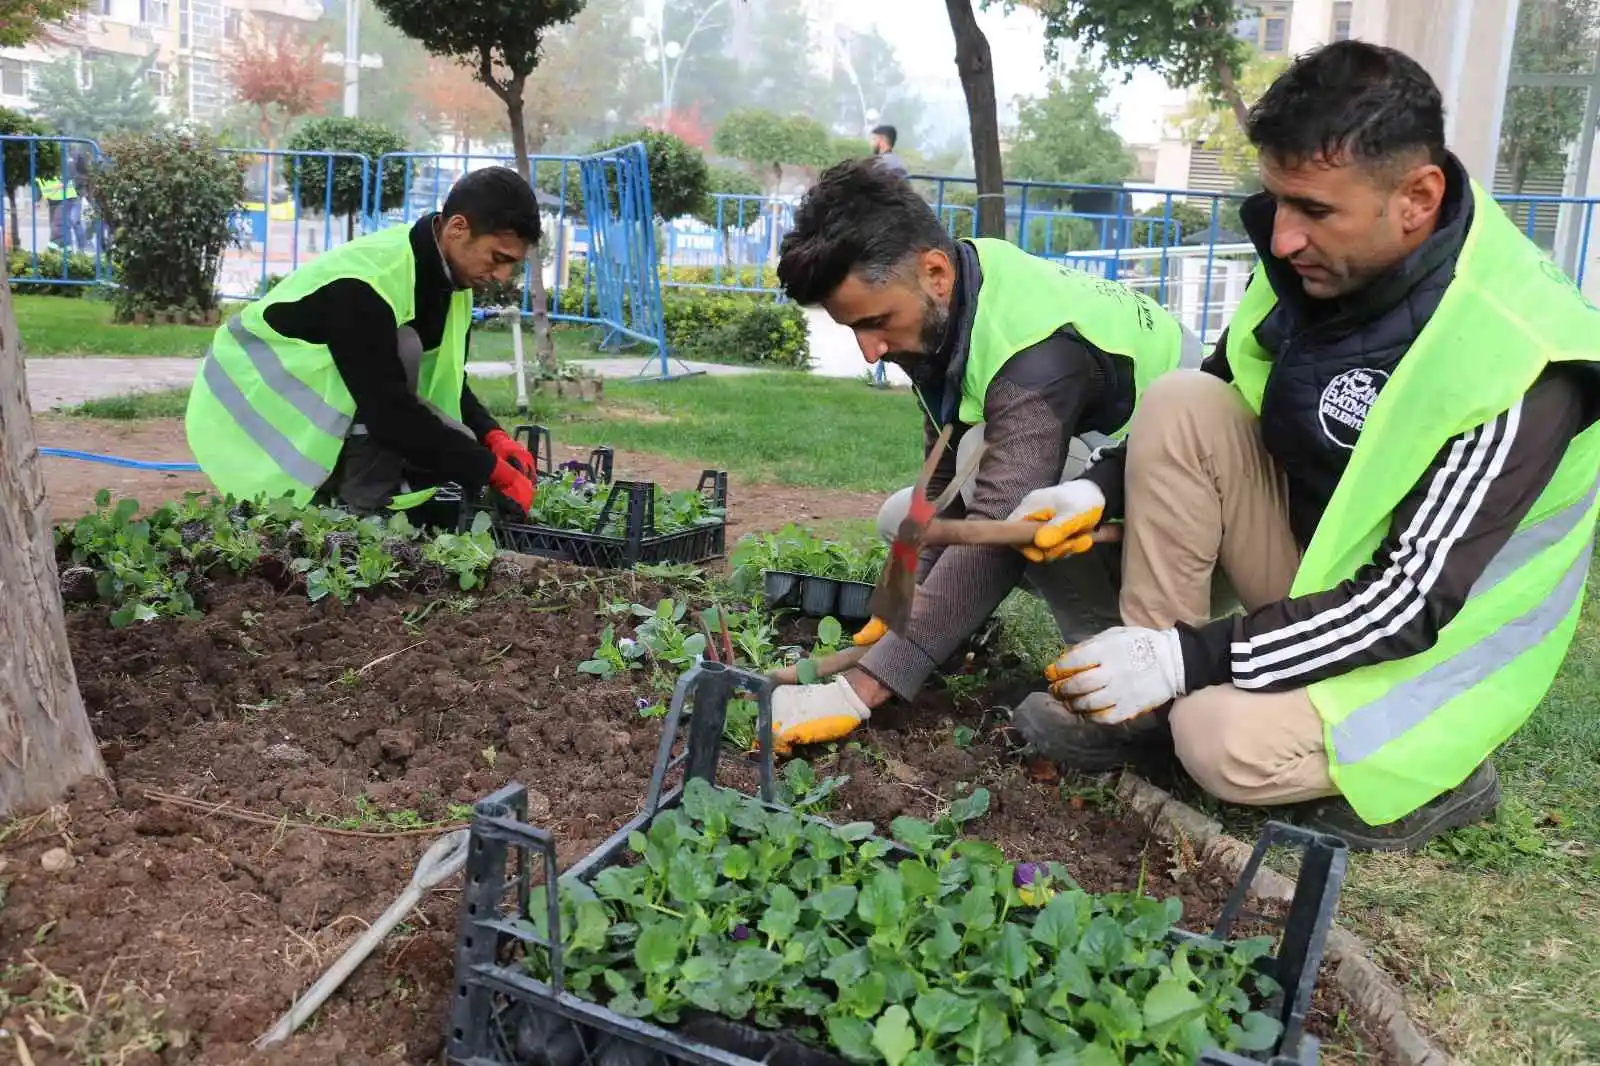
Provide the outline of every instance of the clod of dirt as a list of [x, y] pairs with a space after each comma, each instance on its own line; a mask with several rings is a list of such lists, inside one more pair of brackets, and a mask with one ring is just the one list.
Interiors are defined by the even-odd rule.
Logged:
[[65, 847], [57, 847], [47, 851], [42, 855], [40, 860], [42, 868], [47, 872], [54, 873], [61, 872], [72, 868], [77, 863], [74, 857]]
[[309, 761], [311, 757], [304, 749], [290, 743], [280, 742], [271, 745], [262, 751], [261, 756], [264, 761], [271, 763], [283, 765], [300, 765]]
[[95, 572], [90, 567], [74, 566], [61, 571], [59, 578], [59, 585], [63, 601], [70, 603], [93, 603], [98, 597]]

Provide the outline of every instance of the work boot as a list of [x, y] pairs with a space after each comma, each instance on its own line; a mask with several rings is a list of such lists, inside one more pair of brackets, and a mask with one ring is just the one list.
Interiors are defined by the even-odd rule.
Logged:
[[1299, 805], [1290, 816], [1290, 820], [1306, 828], [1340, 837], [1355, 851], [1415, 851], [1443, 832], [1472, 824], [1491, 817], [1498, 806], [1500, 791], [1497, 772], [1492, 762], [1486, 760], [1460, 785], [1396, 821], [1382, 826], [1371, 826], [1361, 819], [1345, 799], [1337, 797]]
[[1130, 766], [1145, 767], [1159, 764], [1170, 759], [1173, 752], [1169, 722], [1169, 708], [1164, 708], [1115, 725], [1101, 724], [1074, 713], [1048, 692], [1036, 692], [1023, 699], [1011, 712], [1012, 723], [1023, 737], [1042, 755], [1066, 769], [1086, 773], [1102, 773]]

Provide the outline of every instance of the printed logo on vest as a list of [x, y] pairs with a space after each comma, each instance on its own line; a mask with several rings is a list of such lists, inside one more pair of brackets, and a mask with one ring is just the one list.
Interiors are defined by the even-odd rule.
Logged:
[[1333, 443], [1347, 450], [1354, 450], [1370, 409], [1389, 374], [1380, 370], [1358, 369], [1342, 373], [1334, 378], [1323, 391], [1319, 403], [1319, 416], [1324, 434]]

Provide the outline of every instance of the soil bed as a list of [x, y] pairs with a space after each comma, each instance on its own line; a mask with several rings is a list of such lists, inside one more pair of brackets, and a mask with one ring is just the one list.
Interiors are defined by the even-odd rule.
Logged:
[[[652, 603], [667, 592], [626, 575], [595, 575], [551, 564], [484, 598], [396, 596], [308, 607], [303, 593], [284, 593], [258, 578], [218, 585], [204, 619], [109, 628], [103, 608], [68, 614], [74, 664], [118, 793], [93, 787], [55, 810], [0, 829], [0, 1025], [27, 1042], [34, 1063], [425, 1063], [439, 1060], [450, 979], [457, 893], [436, 892], [283, 1050], [253, 1056], [248, 1046], [405, 885], [428, 837], [337, 835], [293, 824], [307, 822], [370, 831], [462, 817], [462, 808], [512, 779], [531, 788], [533, 821], [554, 830], [565, 863], [590, 850], [640, 807], [660, 729], [636, 710], [641, 696], [660, 697], [642, 672], [606, 682], [575, 671], [593, 652], [613, 601]], [[932, 690], [915, 707], [885, 711], [837, 755], [813, 752], [818, 774], [849, 774], [831, 816], [886, 824], [900, 814], [928, 818], [964, 785], [991, 789], [992, 812], [969, 829], [1018, 858], [1057, 859], [1090, 891], [1144, 889], [1183, 899], [1185, 927], [1207, 928], [1230, 886], [1196, 865], [1192, 855], [1123, 821], [1108, 793], [1020, 766], [992, 717], [946, 690]], [[281, 824], [252, 824], [151, 799], [147, 789], [262, 813]], [[1363, 1062], [1383, 1062], [1369, 1036], [1343, 1029], [1333, 1043], [1363, 1045]], [[1317, 1027], [1326, 1034], [1342, 1010], [1326, 996]], [[44, 855], [62, 847], [72, 856], [65, 869]]]

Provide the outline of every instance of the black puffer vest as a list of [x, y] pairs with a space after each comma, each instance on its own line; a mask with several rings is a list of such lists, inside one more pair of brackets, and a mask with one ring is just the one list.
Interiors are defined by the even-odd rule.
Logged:
[[1256, 194], [1241, 207], [1241, 218], [1265, 265], [1266, 276], [1279, 300], [1276, 307], [1256, 329], [1256, 340], [1274, 361], [1263, 394], [1260, 418], [1263, 443], [1288, 476], [1291, 526], [1300, 545], [1307, 545], [1347, 465], [1372, 403], [1438, 306], [1449, 283], [1471, 219], [1472, 201], [1466, 172], [1452, 156], [1446, 168], [1447, 190], [1438, 229], [1423, 245], [1395, 267], [1351, 295], [1333, 301], [1310, 300], [1292, 266], [1270, 254], [1275, 203], [1267, 193]]

